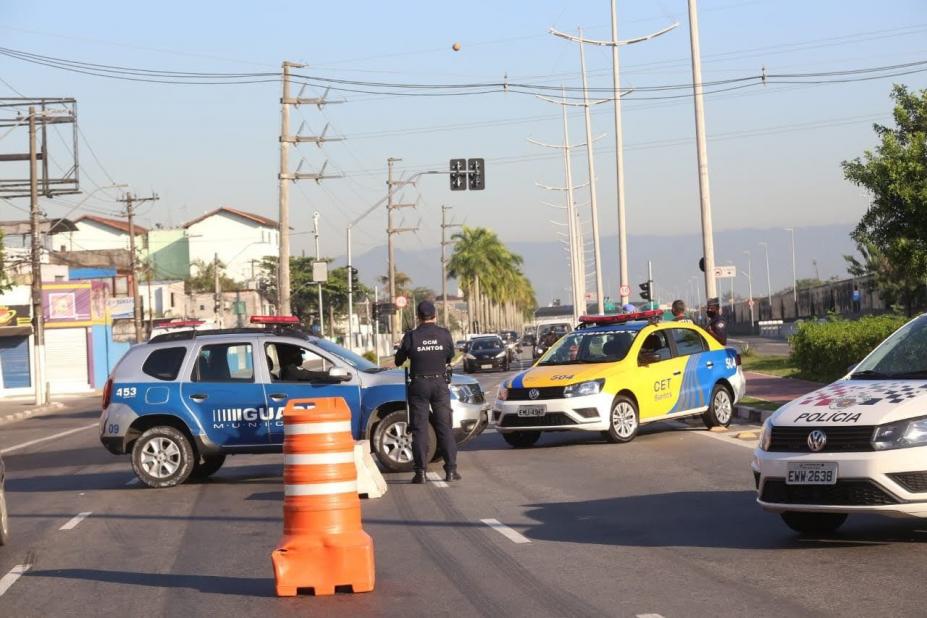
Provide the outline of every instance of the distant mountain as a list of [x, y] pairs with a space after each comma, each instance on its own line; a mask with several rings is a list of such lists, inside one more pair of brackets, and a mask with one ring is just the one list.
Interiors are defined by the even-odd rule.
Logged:
[[[647, 279], [647, 261], [651, 259], [658, 298], [665, 302], [677, 297], [695, 300], [689, 278], [702, 277], [697, 263], [702, 254], [700, 235], [666, 236], [633, 236], [629, 239], [630, 271], [632, 297], [637, 298], [640, 283]], [[751, 252], [754, 297], [764, 296], [767, 290], [765, 254], [760, 242], [767, 242], [769, 247], [770, 275], [773, 291], [792, 285], [791, 235], [782, 228], [716, 231], [714, 236], [716, 263], [720, 265], [733, 261], [739, 273], [735, 283], [735, 293], [739, 296], [747, 296], [747, 251]], [[802, 227], [795, 231], [797, 279], [816, 277], [823, 279], [847, 276], [843, 255], [855, 253], [855, 245], [849, 237], [853, 224], [833, 224], [824, 226]], [[523, 256], [525, 272], [534, 285], [540, 305], [547, 304], [555, 297], [569, 303], [569, 266], [566, 254], [558, 240], [530, 242], [518, 241], [507, 243], [511, 250]], [[396, 251], [397, 267], [411, 277], [415, 285], [431, 287], [440, 293], [440, 248]], [[617, 236], [607, 236], [602, 239], [602, 247], [606, 296], [616, 297], [618, 292]], [[363, 280], [371, 284], [375, 277], [386, 272], [385, 247], [378, 247], [353, 258]], [[718, 283], [724, 294], [729, 290], [729, 281], [723, 280]], [[590, 263], [590, 282], [586, 287], [593, 292]], [[450, 291], [456, 291], [456, 284], [450, 283]]]

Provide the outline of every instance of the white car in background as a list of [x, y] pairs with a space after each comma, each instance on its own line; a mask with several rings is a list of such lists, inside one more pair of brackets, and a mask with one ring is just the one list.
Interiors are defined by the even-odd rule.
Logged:
[[780, 514], [788, 526], [802, 533], [826, 533], [837, 529], [852, 513], [874, 513], [892, 516], [927, 517], [927, 314], [914, 318], [880, 344], [843, 379], [786, 404], [765, 422], [752, 463], [760, 507]]

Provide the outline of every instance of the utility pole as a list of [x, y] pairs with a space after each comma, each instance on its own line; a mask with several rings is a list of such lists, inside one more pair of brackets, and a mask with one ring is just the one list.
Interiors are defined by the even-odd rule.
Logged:
[[759, 244], [764, 248], [766, 268], [767, 288], [767, 297], [770, 309], [770, 319], [772, 319], [772, 311], [771, 288], [770, 268], [769, 261], [768, 242], [760, 242]]
[[347, 288], [348, 320], [346, 342], [346, 347], [353, 352], [354, 347], [353, 330], [353, 276], [352, 255], [351, 250], [352, 244], [351, 240], [352, 224], [349, 223], [346, 228], [347, 260]]
[[126, 204], [126, 216], [128, 221], [129, 233], [129, 243], [131, 282], [131, 291], [133, 299], [133, 320], [136, 344], [142, 340], [142, 325], [140, 301], [138, 286], [137, 260], [134, 219], [137, 205], [141, 203], [159, 200], [157, 193], [143, 199], [127, 192], [125, 196], [117, 200]]
[[[405, 232], [416, 231], [419, 227], [393, 227], [393, 211], [401, 208], [414, 207], [415, 203], [397, 203], [393, 202], [395, 187], [412, 183], [412, 181], [393, 180], [393, 164], [403, 159], [391, 157], [387, 159], [388, 171], [387, 209], [388, 213], [387, 229], [388, 241], [388, 271], [389, 303], [394, 303], [396, 298], [395, 274], [394, 235]], [[401, 316], [398, 312], [392, 317], [393, 335], [402, 329]]]
[[785, 230], [790, 232], [791, 238], [791, 253], [793, 277], [793, 300], [795, 311], [795, 319], [799, 318], [798, 313], [797, 286], [796, 253], [795, 252], [795, 230], [793, 227], [785, 228]]
[[324, 95], [316, 98], [290, 97], [290, 69], [304, 68], [303, 64], [287, 61], [282, 64], [281, 129], [279, 138], [280, 146], [280, 155], [278, 179], [279, 183], [279, 250], [277, 270], [277, 310], [279, 315], [291, 315], [291, 309], [289, 215], [289, 188], [288, 181], [305, 180], [319, 181], [340, 176], [325, 176], [323, 166], [319, 173], [290, 173], [288, 157], [290, 145], [306, 142], [313, 143], [320, 147], [326, 141], [340, 141], [341, 138], [325, 137], [325, 130], [318, 136], [290, 135], [289, 114], [290, 107], [305, 104], [315, 105], [320, 109], [325, 105], [343, 101], [328, 101]]
[[701, 70], [698, 21], [696, 0], [688, 0], [688, 8], [690, 32], [691, 58], [693, 82], [699, 186], [703, 244], [706, 297], [709, 299], [717, 297], [716, 281], [714, 275], [715, 262], [713, 240], [713, 231], [710, 195], [707, 148], [704, 121], [703, 88]]
[[222, 299], [220, 283], [219, 268], [219, 261], [218, 254], [217, 251], [214, 255], [213, 269], [214, 271], [214, 320], [217, 328], [223, 328], [224, 325], [221, 314], [222, 308]]
[[34, 107], [28, 107], [29, 119], [30, 201], [31, 263], [32, 280], [31, 291], [35, 353], [34, 399], [36, 405], [45, 405], [48, 401], [48, 390], [46, 386], [46, 377], [44, 333], [44, 318], [42, 302], [41, 247], [40, 213], [38, 203], [38, 182], [36, 130], [36, 113]]
[[441, 225], [442, 231], [442, 239], [441, 241], [442, 255], [441, 261], [442, 265], [442, 287], [443, 309], [443, 324], [445, 328], [449, 328], [448, 313], [447, 267], [448, 260], [447, 255], [447, 246], [452, 245], [453, 241], [448, 240], [446, 234], [447, 229], [463, 227], [461, 224], [448, 223], [446, 215], [448, 210], [453, 207], [442, 204], [442, 221]]
[[750, 250], [744, 251], [748, 258], [748, 270], [747, 274], [748, 282], [748, 306], [750, 315], [751, 329], [754, 322], [754, 303], [752, 289], [752, 256]]
[[[321, 261], [320, 248], [319, 221], [320, 217], [320, 213], [316, 210], [313, 214], [314, 231], [313, 229], [315, 247], [316, 261]], [[318, 282], [318, 299], [319, 313], [320, 333], [321, 337], [325, 337], [323, 301], [322, 288], [322, 283]], [[332, 323], [332, 329], [334, 329], [334, 325]], [[349, 279], [350, 277], [350, 273], [348, 273]]]

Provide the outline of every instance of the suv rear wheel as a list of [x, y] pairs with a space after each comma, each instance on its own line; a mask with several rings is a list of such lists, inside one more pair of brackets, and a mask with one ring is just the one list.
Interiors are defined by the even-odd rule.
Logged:
[[[409, 428], [406, 409], [389, 412], [378, 424], [373, 437], [373, 450], [382, 465], [390, 472], [407, 472], [412, 470], [414, 466], [412, 451], [412, 435]], [[428, 434], [429, 446], [425, 459], [426, 464], [434, 459], [437, 448], [435, 430], [429, 423]]]
[[207, 455], [202, 458], [202, 461], [199, 461], [195, 464], [189, 478], [202, 479], [207, 478], [217, 472], [223, 464], [226, 458], [226, 454], [218, 454], [214, 455]]
[[0, 488], [0, 546], [5, 545], [9, 540], [9, 522], [8, 509], [5, 498], [5, 490]]
[[196, 460], [191, 442], [181, 431], [169, 426], [158, 426], [146, 430], [135, 442], [132, 452], [132, 467], [139, 480], [153, 488], [161, 488], [172, 487], [184, 482], [190, 475], [193, 470]]

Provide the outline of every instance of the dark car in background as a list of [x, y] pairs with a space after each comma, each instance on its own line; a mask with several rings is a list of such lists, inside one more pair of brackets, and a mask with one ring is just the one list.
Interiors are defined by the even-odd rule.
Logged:
[[465, 373], [471, 373], [477, 371], [509, 371], [510, 355], [503, 340], [497, 336], [486, 336], [472, 339], [464, 356], [463, 365]]

